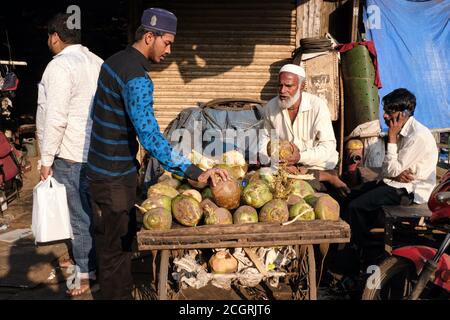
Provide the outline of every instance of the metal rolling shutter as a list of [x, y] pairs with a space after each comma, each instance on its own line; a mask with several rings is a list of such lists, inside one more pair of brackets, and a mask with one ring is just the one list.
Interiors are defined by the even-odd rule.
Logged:
[[159, 6], [174, 12], [178, 18], [178, 31], [171, 55], [160, 64], [152, 66], [151, 76], [154, 82], [155, 112], [162, 130], [184, 108], [194, 106], [199, 102], [204, 102], [217, 98], [247, 98], [269, 100], [277, 93], [277, 73], [280, 66], [286, 62], [295, 46], [296, 30], [296, 1], [262, 0], [240, 1], [235, 0], [221, 1], [195, 1], [145, 2], [146, 7]]

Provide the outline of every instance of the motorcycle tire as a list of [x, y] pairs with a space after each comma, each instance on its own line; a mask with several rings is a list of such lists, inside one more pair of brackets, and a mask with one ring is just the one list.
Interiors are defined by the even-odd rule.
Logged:
[[379, 285], [375, 287], [372, 283], [374, 279], [369, 278], [367, 282], [363, 293], [362, 300], [405, 300], [410, 294], [417, 279], [417, 275], [414, 264], [410, 261], [401, 257], [391, 256], [382, 262], [379, 266]]

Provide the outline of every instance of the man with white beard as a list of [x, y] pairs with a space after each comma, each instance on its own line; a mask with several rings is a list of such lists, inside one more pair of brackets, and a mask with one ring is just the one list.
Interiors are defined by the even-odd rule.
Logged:
[[268, 102], [264, 109], [265, 113], [265, 138], [261, 143], [261, 153], [263, 157], [267, 155], [267, 143], [274, 132], [279, 140], [287, 140], [291, 142], [294, 152], [285, 162], [292, 173], [313, 173], [316, 179], [312, 184], [316, 190], [323, 191], [323, 185], [319, 182], [327, 182], [340, 191], [342, 195], [350, 192], [349, 188], [339, 178], [335, 170], [339, 158], [336, 149], [336, 140], [332, 126], [330, 113], [325, 101], [318, 97], [304, 91], [306, 74], [302, 67], [292, 64], [287, 64], [279, 70], [278, 95]]

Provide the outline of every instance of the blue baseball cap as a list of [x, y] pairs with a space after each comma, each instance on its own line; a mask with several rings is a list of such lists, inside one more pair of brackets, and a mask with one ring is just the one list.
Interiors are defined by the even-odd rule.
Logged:
[[141, 20], [141, 24], [146, 30], [173, 34], [176, 35], [177, 21], [177, 17], [172, 13], [164, 9], [158, 8], [149, 8], [144, 11]]

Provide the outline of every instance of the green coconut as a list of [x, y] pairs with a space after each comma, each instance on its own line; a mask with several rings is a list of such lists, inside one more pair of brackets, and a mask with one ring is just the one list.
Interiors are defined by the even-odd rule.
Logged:
[[208, 184], [206, 183], [199, 182], [194, 180], [188, 179], [188, 183], [194, 188], [198, 190], [202, 190], [208, 186]]
[[175, 189], [177, 189], [181, 184], [180, 180], [178, 180], [167, 175], [163, 175], [158, 181], [158, 183], [166, 184], [167, 185]]
[[308, 195], [303, 198], [308, 204], [309, 205], [314, 208], [319, 198], [325, 195], [328, 195], [325, 193], [315, 193], [311, 195]]
[[275, 199], [270, 201], [266, 204], [264, 206], [261, 210], [259, 216], [259, 222], [276, 222], [283, 223], [289, 221], [289, 212], [287, 202], [283, 200], [279, 199]]
[[171, 212], [163, 208], [155, 208], [148, 211], [144, 214], [143, 222], [145, 229], [152, 230], [169, 230], [172, 225], [172, 216]]
[[204, 199], [213, 199], [213, 195], [210, 187], [208, 187], [204, 189], [201, 194], [203, 200]]
[[189, 189], [191, 190], [187, 190], [182, 193], [184, 195], [193, 197], [196, 200], [200, 203], [202, 201], [202, 197], [199, 191], [198, 191], [194, 189]]
[[177, 221], [181, 224], [185, 226], [193, 227], [197, 225], [201, 219], [203, 215], [203, 213], [199, 202], [193, 198], [189, 196], [183, 195], [179, 195], [173, 199], [172, 204], [172, 211], [173, 215]]
[[256, 209], [250, 206], [242, 206], [236, 210], [233, 215], [233, 223], [235, 224], [256, 223], [257, 223], [259, 219], [258, 216]]
[[153, 195], [164, 195], [169, 197], [172, 199], [178, 195], [179, 193], [176, 189], [166, 184], [162, 183], [157, 183], [149, 188], [147, 193], [147, 197], [149, 198]]
[[192, 188], [192, 186], [188, 184], [182, 184], [181, 186], [177, 188], [177, 191], [182, 194], [183, 192], [187, 190], [191, 190]]
[[255, 208], [260, 208], [273, 199], [273, 196], [268, 185], [262, 181], [255, 181], [257, 182], [252, 182], [248, 184], [245, 188], [243, 193], [243, 197], [246, 203], [247, 204]]
[[269, 168], [262, 168], [258, 171], [259, 173], [259, 175], [260, 179], [270, 185], [270, 184], [274, 182], [275, 176], [274, 178], [274, 173], [273, 169]]
[[340, 214], [340, 207], [337, 201], [330, 196], [328, 195], [322, 195], [317, 201], [314, 207], [314, 210], [316, 215], [318, 219], [323, 220], [331, 220], [335, 221], [339, 220]]
[[201, 204], [203, 210], [204, 216], [204, 221], [206, 225], [228, 225], [233, 223], [233, 219], [231, 214], [228, 210], [224, 208], [220, 208], [216, 205], [209, 199], [205, 199]]
[[314, 189], [312, 187], [308, 182], [301, 180], [294, 179], [290, 179], [288, 182], [288, 187], [291, 195], [292, 194], [297, 195], [303, 198], [309, 195], [311, 195], [315, 193]]
[[288, 206], [290, 207], [298, 203], [299, 202], [304, 202], [304, 200], [303, 198], [299, 196], [294, 194], [290, 194], [287, 199]]
[[147, 199], [138, 207], [143, 214], [155, 208], [163, 208], [171, 212], [171, 204], [172, 200], [169, 196], [159, 195], [153, 194]]
[[315, 218], [315, 214], [314, 209], [310, 206], [303, 200], [301, 200], [292, 206], [289, 210], [289, 218], [292, 219], [297, 218], [295, 217], [299, 216], [298, 220], [314, 220]]

